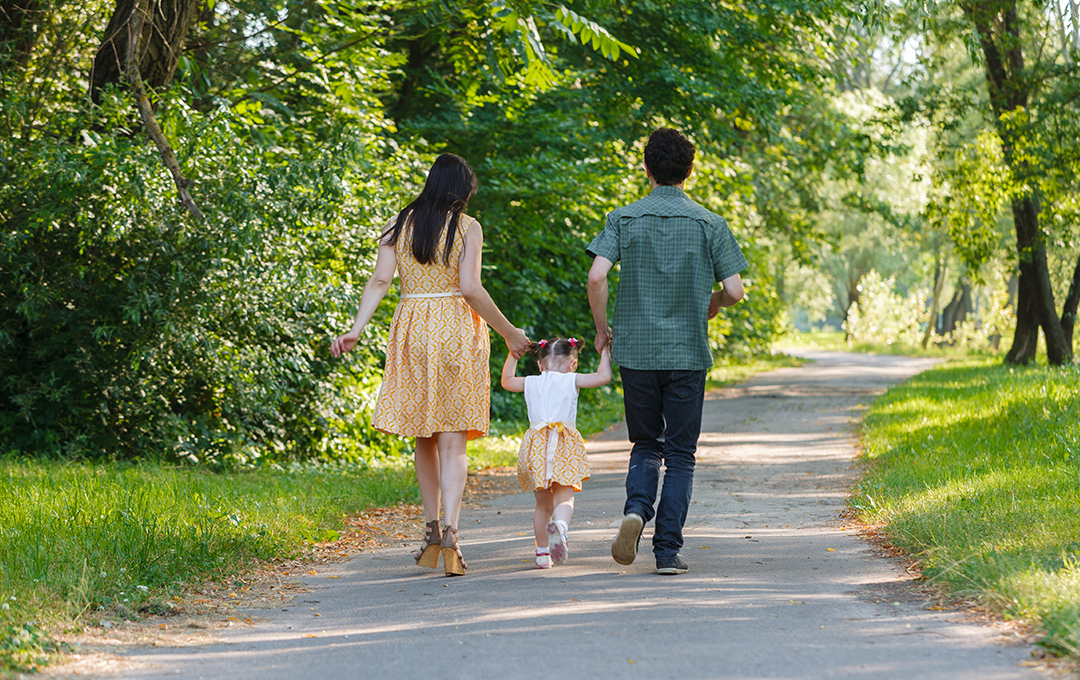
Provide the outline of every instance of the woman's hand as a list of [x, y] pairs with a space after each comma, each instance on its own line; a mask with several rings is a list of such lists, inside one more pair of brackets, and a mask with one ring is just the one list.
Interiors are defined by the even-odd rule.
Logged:
[[360, 335], [360, 331], [351, 331], [340, 336], [333, 341], [330, 348], [331, 354], [335, 357], [339, 357], [343, 354], [349, 351], [355, 346], [359, 339]]
[[512, 333], [504, 337], [510, 353], [515, 359], [520, 359], [527, 351], [530, 344], [530, 340], [523, 330], [515, 327]]

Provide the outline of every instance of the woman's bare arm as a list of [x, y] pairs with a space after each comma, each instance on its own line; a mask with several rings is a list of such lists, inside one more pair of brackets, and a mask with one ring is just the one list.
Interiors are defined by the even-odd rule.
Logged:
[[333, 356], [338, 357], [352, 349], [358, 341], [363, 329], [371, 319], [394, 279], [397, 264], [395, 247], [386, 244], [384, 237], [380, 242], [375, 269], [364, 288], [358, 310], [351, 330], [332, 341], [330, 350]]
[[503, 314], [483, 286], [481, 280], [483, 235], [480, 224], [474, 221], [470, 227], [465, 231], [464, 246], [460, 262], [459, 273], [461, 292], [466, 302], [505, 340], [510, 352], [515, 359], [520, 359], [528, 349], [529, 340], [524, 331], [514, 326]]

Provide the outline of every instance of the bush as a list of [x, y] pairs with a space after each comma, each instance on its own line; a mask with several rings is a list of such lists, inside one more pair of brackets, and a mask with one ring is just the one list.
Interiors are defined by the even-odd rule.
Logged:
[[914, 346], [921, 342], [922, 330], [927, 312], [926, 291], [921, 289], [914, 290], [905, 298], [894, 291], [894, 278], [884, 279], [876, 271], [872, 270], [860, 280], [858, 288], [860, 292], [859, 300], [849, 310], [843, 326], [851, 342], [891, 345], [896, 344]]
[[[205, 116], [175, 106], [162, 115], [171, 138], [191, 141], [176, 151], [194, 183], [192, 191], [206, 217], [197, 221], [181, 207], [155, 148], [113, 120], [105, 134], [71, 117], [31, 143], [0, 140], [3, 169], [0, 186], [0, 435], [14, 451], [78, 456], [135, 458], [158, 455], [195, 461], [249, 463], [262, 457], [278, 460], [312, 457], [358, 457], [402, 449], [399, 440], [378, 436], [363, 418], [353, 421], [350, 411], [378, 385], [378, 356], [370, 350], [345, 363], [330, 359], [327, 342], [355, 310], [358, 290], [351, 284], [354, 271], [362, 278], [371, 264], [377, 218], [370, 207], [401, 202], [390, 188], [356, 179], [366, 173], [391, 174], [377, 163], [375, 142], [361, 130], [345, 130], [335, 140], [315, 145], [302, 157], [281, 155], [272, 144], [255, 145], [243, 119], [224, 113]], [[105, 111], [131, 110], [120, 100]]]

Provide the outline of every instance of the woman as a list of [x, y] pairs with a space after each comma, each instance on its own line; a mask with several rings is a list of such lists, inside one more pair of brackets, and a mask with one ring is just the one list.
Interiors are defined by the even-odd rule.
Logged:
[[[530, 345], [526, 334], [506, 320], [481, 283], [482, 230], [480, 224], [463, 212], [478, 188], [476, 176], [464, 158], [444, 153], [434, 162], [421, 194], [389, 223], [380, 237], [375, 269], [364, 289], [352, 329], [333, 341], [330, 352], [336, 357], [353, 348], [388, 290], [397, 270], [401, 280], [401, 296], [389, 331], [386, 366], [372, 423], [378, 430], [415, 438], [415, 469], [427, 520], [426, 537], [414, 557], [420, 566], [437, 568], [441, 552], [447, 576], [464, 574], [466, 566], [458, 545], [458, 524], [467, 472], [466, 440], [485, 435], [489, 424], [490, 382], [488, 324], [505, 339], [510, 352], [519, 359]], [[440, 495], [445, 528], [439, 533]]]

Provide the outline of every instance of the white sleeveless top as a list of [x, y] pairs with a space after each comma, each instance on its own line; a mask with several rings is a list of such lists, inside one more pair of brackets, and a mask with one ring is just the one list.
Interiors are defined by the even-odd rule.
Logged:
[[524, 392], [531, 428], [541, 427], [545, 424], [562, 422], [565, 426], [576, 429], [576, 409], [578, 397], [578, 390], [576, 386], [576, 373], [562, 373], [551, 371], [545, 371], [536, 376], [526, 376]]

